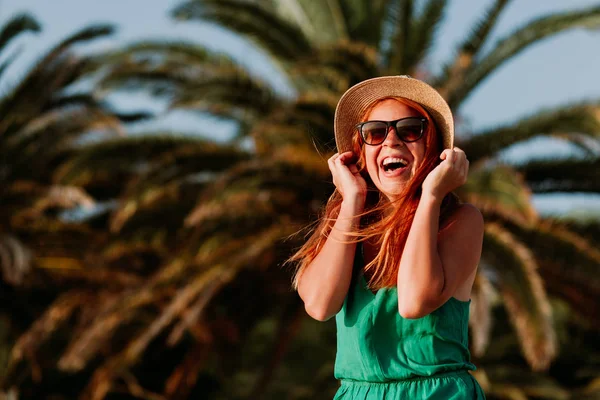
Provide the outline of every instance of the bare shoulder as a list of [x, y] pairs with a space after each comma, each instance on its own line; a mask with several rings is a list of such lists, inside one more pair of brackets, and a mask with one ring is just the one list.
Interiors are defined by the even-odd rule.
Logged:
[[462, 203], [456, 207], [448, 217], [442, 228], [441, 226], [440, 234], [456, 234], [460, 232], [466, 233], [477, 236], [482, 235], [484, 227], [484, 219], [482, 214], [477, 207], [469, 203]]

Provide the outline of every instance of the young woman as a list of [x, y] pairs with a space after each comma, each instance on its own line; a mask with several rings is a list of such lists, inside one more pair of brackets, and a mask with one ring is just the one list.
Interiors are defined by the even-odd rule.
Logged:
[[336, 109], [334, 127], [338, 152], [328, 160], [336, 190], [325, 207], [324, 215], [312, 236], [292, 259], [299, 264], [294, 283], [309, 315], [322, 322], [336, 316], [338, 346], [334, 376], [342, 381], [334, 399], [485, 399], [480, 386], [468, 371], [474, 369], [468, 348], [468, 327], [470, 294], [481, 252], [483, 233], [483, 217], [473, 205], [460, 203], [452, 191], [466, 182], [469, 163], [464, 152], [453, 145], [453, 118], [448, 105], [434, 89], [422, 81], [405, 76], [371, 78], [352, 87], [341, 98]]

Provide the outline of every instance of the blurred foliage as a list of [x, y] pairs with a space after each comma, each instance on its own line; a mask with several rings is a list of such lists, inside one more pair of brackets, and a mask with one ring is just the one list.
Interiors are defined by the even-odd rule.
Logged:
[[[231, 57], [190, 42], [144, 41], [89, 57], [73, 55], [71, 45], [111, 33], [110, 27], [88, 27], [50, 50], [19, 84], [0, 98], [0, 162], [0, 242], [2, 314], [0, 320], [0, 340], [12, 346], [4, 374], [2, 389], [23, 399], [331, 398], [337, 386], [332, 374], [335, 351], [335, 325], [308, 320], [296, 293], [290, 289], [291, 271], [280, 266], [309, 231], [294, 234], [314, 220], [333, 189], [325, 160], [333, 150], [332, 120], [338, 98], [351, 84], [380, 74], [410, 74], [433, 83], [457, 112], [471, 93], [503, 64], [538, 41], [573, 28], [596, 28], [600, 23], [600, 7], [540, 16], [491, 44], [489, 34], [509, 1], [493, 0], [438, 76], [429, 75], [424, 66], [448, 1], [360, 0], [317, 2], [310, 0], [187, 0], [172, 9], [175, 19], [212, 21], [244, 37], [267, 54], [289, 81], [295, 96], [285, 96]], [[594, 175], [600, 126], [598, 103], [586, 102], [544, 110], [483, 132], [457, 132], [457, 143], [472, 161], [470, 179], [458, 194], [481, 209], [487, 222], [484, 251], [473, 293], [471, 313], [472, 352], [479, 369], [476, 375], [491, 399], [564, 399], [593, 398], [599, 394], [600, 350], [595, 340], [600, 329], [598, 218], [540, 218], [531, 202], [531, 193], [584, 191], [598, 193]], [[129, 123], [148, 116], [119, 114], [101, 99], [107, 92], [141, 90], [168, 101], [170, 109], [183, 109], [237, 122], [237, 138], [224, 144], [174, 132], [150, 131], [135, 137], [121, 137]], [[515, 165], [500, 162], [501, 151], [541, 135], [577, 145], [583, 155], [569, 160], [530, 161]], [[16, 17], [2, 30], [14, 36], [39, 28], [32, 17]], [[69, 89], [82, 80], [95, 83], [89, 93], [74, 93]]]

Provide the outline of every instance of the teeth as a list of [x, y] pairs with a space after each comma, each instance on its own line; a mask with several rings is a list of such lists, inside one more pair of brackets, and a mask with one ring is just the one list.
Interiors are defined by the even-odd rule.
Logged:
[[385, 159], [384, 158], [382, 165], [385, 166], [386, 166], [392, 163], [399, 163], [405, 166], [408, 164], [408, 161], [402, 158], [393, 157], [389, 157]]

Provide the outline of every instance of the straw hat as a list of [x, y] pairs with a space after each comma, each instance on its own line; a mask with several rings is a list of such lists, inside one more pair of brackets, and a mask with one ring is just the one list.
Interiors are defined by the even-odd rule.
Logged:
[[339, 153], [352, 150], [352, 137], [356, 132], [355, 126], [359, 123], [362, 116], [367, 107], [377, 99], [390, 96], [407, 98], [423, 106], [435, 122], [437, 129], [443, 140], [444, 149], [453, 148], [454, 130], [454, 125], [452, 113], [448, 104], [434, 88], [424, 82], [405, 75], [400, 76], [387, 76], [374, 78], [363, 81], [355, 85], [346, 91], [337, 104], [334, 120], [334, 129], [337, 148]]

